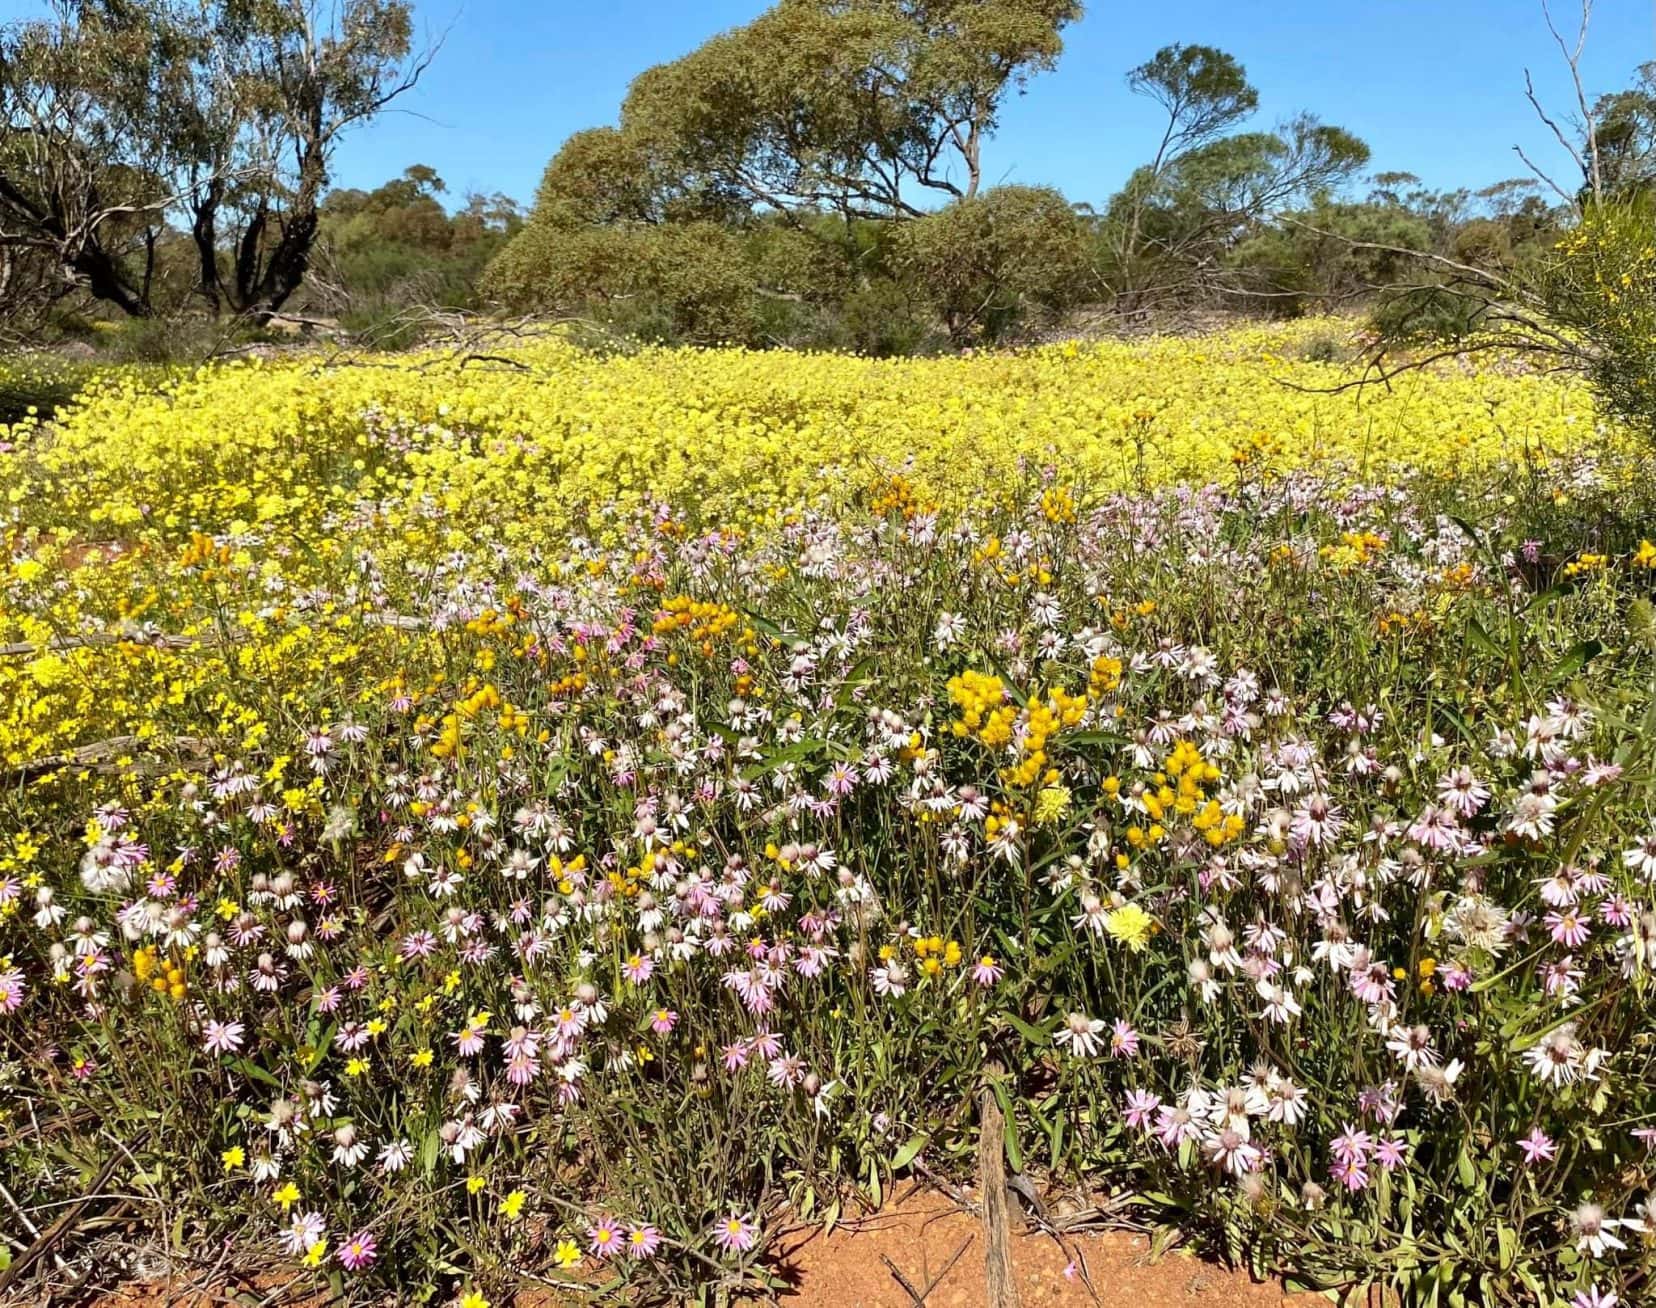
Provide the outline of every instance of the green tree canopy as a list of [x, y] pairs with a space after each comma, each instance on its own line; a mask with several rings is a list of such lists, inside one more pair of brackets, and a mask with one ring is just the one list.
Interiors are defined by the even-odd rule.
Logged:
[[894, 263], [933, 307], [957, 345], [999, 337], [1034, 311], [1055, 311], [1081, 300], [1090, 288], [1083, 225], [1071, 205], [1055, 189], [1004, 185], [953, 202], [937, 212], [899, 226], [893, 233]]
[[1079, 0], [783, 0], [751, 23], [715, 38], [680, 60], [650, 69], [634, 81], [622, 108], [621, 129], [630, 142], [682, 179], [774, 209], [829, 208], [850, 216], [918, 216], [925, 190], [956, 197], [975, 195], [981, 184], [983, 142], [995, 128], [1003, 101], [1035, 72], [1052, 67], [1061, 51], [1061, 29], [1081, 15]]
[[1302, 112], [1270, 132], [1237, 130], [1257, 108], [1258, 99], [1242, 65], [1228, 53], [1208, 46], [1174, 44], [1127, 73], [1130, 88], [1161, 105], [1167, 117], [1154, 155], [1111, 201], [1097, 226], [1101, 276], [1119, 302], [1135, 307], [1151, 300], [1190, 296], [1209, 288], [1231, 250], [1251, 236], [1270, 215], [1343, 185], [1368, 162], [1369, 148], [1352, 133]]
[[[342, 0], [325, 10], [307, 0], [53, 0], [48, 18], [14, 26], [0, 40], [0, 232], [9, 244], [41, 250], [57, 261], [68, 281], [133, 315], [147, 315], [154, 247], [172, 216], [187, 222], [197, 258], [196, 292], [208, 306], [264, 319], [277, 310], [304, 281], [333, 150], [346, 130], [373, 117], [417, 80], [426, 60], [413, 54], [410, 0]], [[142, 218], [143, 238], [135, 244], [110, 238]]]

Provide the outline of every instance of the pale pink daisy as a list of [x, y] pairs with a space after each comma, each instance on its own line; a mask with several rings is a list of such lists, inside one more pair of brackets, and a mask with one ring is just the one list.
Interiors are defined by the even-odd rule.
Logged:
[[620, 1253], [623, 1247], [623, 1238], [619, 1224], [609, 1217], [602, 1217], [587, 1230], [589, 1252], [601, 1260], [610, 1258]]
[[712, 1238], [715, 1244], [726, 1253], [743, 1253], [753, 1249], [757, 1242], [759, 1231], [758, 1225], [737, 1214], [731, 1214], [716, 1224], [712, 1232]]
[[217, 1021], [207, 1021], [203, 1028], [203, 1047], [207, 1052], [227, 1054], [236, 1052], [242, 1047], [245, 1028], [240, 1021], [232, 1021], [221, 1023]]
[[1552, 1159], [1556, 1154], [1556, 1145], [1539, 1127], [1535, 1127], [1528, 1136], [1518, 1141], [1518, 1146], [1523, 1153], [1525, 1165], [1533, 1165], [1541, 1161]]

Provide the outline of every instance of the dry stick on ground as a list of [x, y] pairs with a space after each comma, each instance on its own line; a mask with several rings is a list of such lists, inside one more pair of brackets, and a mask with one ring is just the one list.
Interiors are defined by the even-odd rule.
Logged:
[[881, 1259], [912, 1301], [913, 1308], [922, 1308], [931, 1294], [941, 1283], [970, 1246], [975, 1236], [969, 1235], [936, 1275], [931, 1278], [923, 1289], [917, 1291], [909, 1280], [889, 1257], [882, 1254]]
[[[1012, 1271], [1004, 1151], [1004, 1118], [992, 1089], [986, 1085], [980, 1092], [979, 1186], [982, 1197], [986, 1244], [986, 1274], [987, 1308], [1020, 1308]], [[998, 1063], [991, 1061], [984, 1066], [986, 1074], [992, 1077], [1003, 1071]]]
[[[40, 1257], [53, 1251], [58, 1243], [74, 1230], [86, 1209], [98, 1199], [115, 1170], [119, 1159], [111, 1156], [91, 1184], [86, 1196], [68, 1209], [43, 1231], [38, 1231], [32, 1244], [4, 1272], [0, 1272], [0, 1293], [4, 1292]], [[19, 1207], [18, 1212], [25, 1225], [33, 1230], [33, 1225]], [[67, 1270], [67, 1265], [53, 1254], [61, 1270]]]
[[958, 1208], [972, 1216], [980, 1216], [980, 1206], [945, 1177], [940, 1176], [926, 1165], [922, 1156], [913, 1160], [912, 1166], [933, 1186], [948, 1197]]
[[[198, 764], [210, 757], [211, 745], [207, 740], [188, 737], [142, 740], [138, 736], [126, 735], [90, 743], [62, 753], [44, 756], [0, 769], [0, 781], [27, 781], [60, 770], [90, 769], [104, 775], [118, 775], [129, 770], [116, 760], [128, 755], [145, 754], [147, 759], [129, 764], [135, 774], [148, 774], [174, 766], [179, 758], [186, 758]], [[168, 758], [158, 757], [163, 750], [168, 751]]]
[[913, 1304], [919, 1305], [924, 1303], [922, 1292], [916, 1289], [899, 1267], [893, 1262], [889, 1256], [882, 1254], [881, 1260], [908, 1296]]

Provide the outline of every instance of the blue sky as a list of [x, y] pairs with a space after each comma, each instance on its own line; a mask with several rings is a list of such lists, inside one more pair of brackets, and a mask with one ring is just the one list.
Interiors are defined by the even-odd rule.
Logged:
[[[1031, 82], [1027, 95], [1010, 102], [985, 156], [986, 180], [1055, 184], [1074, 200], [1103, 201], [1154, 146], [1156, 109], [1126, 92], [1122, 73], [1164, 44], [1178, 40], [1218, 45], [1240, 57], [1261, 94], [1260, 125], [1306, 108], [1359, 134], [1374, 148], [1373, 168], [1412, 170], [1433, 185], [1481, 185], [1521, 173], [1515, 141], [1568, 184], [1568, 161], [1523, 100], [1523, 69], [1529, 66], [1544, 101], [1564, 113], [1571, 102], [1568, 80], [1535, 0], [1166, 0], [1147, 4], [1091, 0], [1088, 16], [1068, 31], [1060, 68]], [[443, 49], [421, 85], [392, 113], [344, 142], [335, 161], [338, 184], [370, 187], [416, 161], [436, 166], [455, 196], [475, 188], [530, 199], [546, 162], [569, 132], [613, 121], [629, 80], [645, 67], [683, 54], [717, 31], [745, 22], [767, 6], [757, 0], [417, 0], [417, 18], [430, 35], [446, 34]], [[1590, 92], [1625, 86], [1635, 65], [1656, 58], [1656, 0], [1597, 0], [1585, 64]], [[0, 0], [0, 16], [15, 17], [39, 9], [27, 0]], [[1574, 0], [1552, 0], [1561, 21], [1573, 18]]]

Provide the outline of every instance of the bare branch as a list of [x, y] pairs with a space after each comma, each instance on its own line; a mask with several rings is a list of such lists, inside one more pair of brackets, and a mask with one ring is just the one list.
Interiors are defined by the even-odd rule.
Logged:
[[[1589, 105], [1580, 71], [1580, 64], [1585, 48], [1592, 8], [1592, 0], [1581, 0], [1581, 16], [1576, 42], [1573, 50], [1567, 47], [1553, 20], [1548, 0], [1541, 0], [1541, 6], [1548, 28], [1565, 59], [1569, 68], [1586, 136], [1588, 163], [1583, 168], [1584, 175], [1590, 182], [1594, 200], [1602, 199], [1602, 182], [1594, 116]], [[1571, 153], [1580, 161], [1580, 156], [1572, 149]], [[1532, 93], [1530, 102], [1535, 103]]]
[[1577, 204], [1577, 197], [1567, 192], [1554, 181], [1549, 175], [1542, 170], [1527, 156], [1521, 146], [1514, 145], [1513, 149], [1524, 163], [1537, 178], [1545, 184], [1564, 201], [1566, 205], [1573, 207]]

